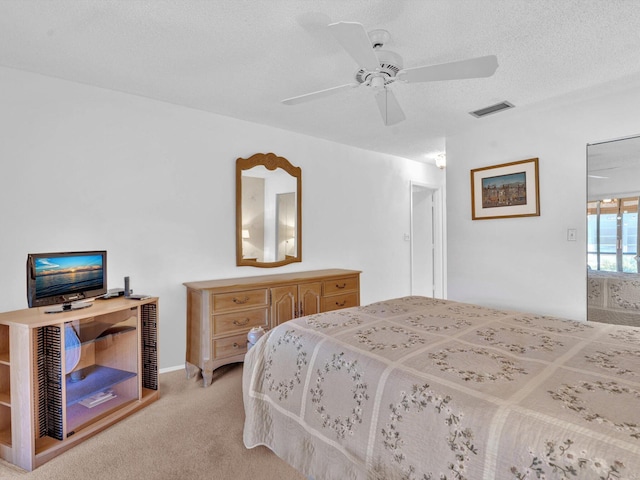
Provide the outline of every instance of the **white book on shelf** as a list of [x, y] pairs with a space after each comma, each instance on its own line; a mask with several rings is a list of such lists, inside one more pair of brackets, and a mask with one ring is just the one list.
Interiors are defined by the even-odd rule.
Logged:
[[103, 403], [112, 399], [118, 396], [113, 392], [113, 391], [110, 390], [97, 393], [80, 401], [79, 403], [84, 406], [88, 408], [92, 408]]

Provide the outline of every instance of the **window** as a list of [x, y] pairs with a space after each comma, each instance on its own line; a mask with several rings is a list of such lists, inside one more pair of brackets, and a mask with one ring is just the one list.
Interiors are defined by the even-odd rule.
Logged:
[[587, 206], [588, 263], [589, 267], [594, 270], [638, 273], [638, 210], [639, 196], [630, 198], [606, 199], [589, 202]]

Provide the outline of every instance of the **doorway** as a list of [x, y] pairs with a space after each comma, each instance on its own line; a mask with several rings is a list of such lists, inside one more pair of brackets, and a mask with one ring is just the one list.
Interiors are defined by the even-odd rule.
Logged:
[[411, 248], [411, 294], [436, 298], [444, 298], [443, 247], [443, 210], [442, 191], [440, 187], [411, 182], [411, 232], [410, 236]]
[[276, 244], [277, 250], [276, 261], [282, 261], [286, 259], [295, 257], [297, 252], [295, 235], [296, 227], [296, 215], [295, 192], [290, 192], [286, 193], [280, 193], [276, 194]]

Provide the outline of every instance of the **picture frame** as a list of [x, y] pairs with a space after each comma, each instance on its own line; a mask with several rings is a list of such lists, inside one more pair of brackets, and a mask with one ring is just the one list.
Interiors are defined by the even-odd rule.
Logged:
[[529, 159], [490, 166], [471, 170], [471, 194], [472, 220], [477, 220], [534, 216], [540, 216], [539, 174], [538, 169], [538, 157]]

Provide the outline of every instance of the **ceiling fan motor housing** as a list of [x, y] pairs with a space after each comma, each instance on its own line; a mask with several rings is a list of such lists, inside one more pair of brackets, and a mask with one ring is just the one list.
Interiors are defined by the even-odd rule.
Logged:
[[375, 53], [379, 59], [380, 67], [378, 71], [373, 72], [366, 69], [361, 69], [356, 72], [355, 77], [356, 81], [360, 83], [370, 83], [372, 76], [381, 76], [384, 80], [385, 85], [386, 85], [394, 81], [397, 73], [403, 68], [403, 64], [402, 57], [396, 53], [391, 51], [376, 49]]

